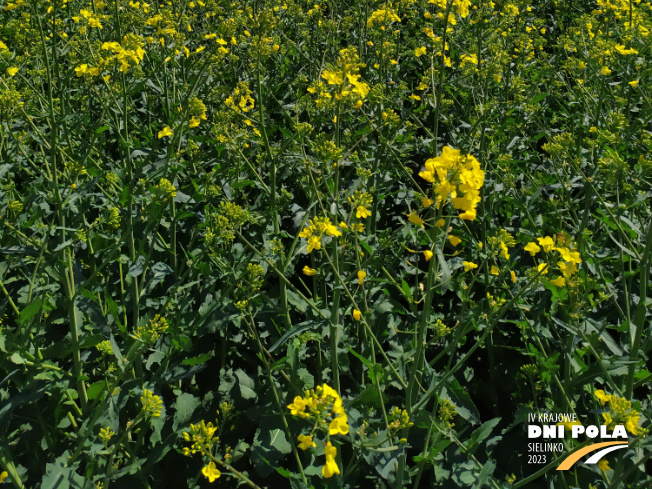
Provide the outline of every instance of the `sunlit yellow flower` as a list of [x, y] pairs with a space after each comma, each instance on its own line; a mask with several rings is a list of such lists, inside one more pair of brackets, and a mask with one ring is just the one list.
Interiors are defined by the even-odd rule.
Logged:
[[356, 210], [356, 218], [366, 218], [370, 216], [371, 216], [371, 214], [369, 210], [364, 206], [358, 206]]
[[548, 253], [550, 251], [554, 249], [554, 240], [549, 236], [545, 236], [547, 237], [541, 237], [537, 238], [539, 245], [543, 248], [544, 252]]
[[451, 245], [456, 247], [462, 240], [459, 238], [453, 235], [449, 235], [448, 238], [449, 241]]
[[412, 224], [423, 226], [424, 222], [424, 220], [419, 217], [413, 210], [410, 214], [407, 214], [408, 219]]
[[491, 268], [490, 273], [493, 275], [498, 276], [500, 273], [499, 268], [497, 266], [493, 265]]
[[203, 467], [202, 472], [203, 475], [208, 478], [209, 482], [214, 482], [215, 480], [221, 476], [221, 472], [216, 468], [216, 466], [214, 462], [210, 462], [207, 466]]
[[434, 204], [434, 200], [431, 199], [426, 197], [423, 197], [421, 201], [423, 207], [426, 208], [427, 208]]
[[472, 262], [464, 261], [463, 260], [464, 271], [467, 272], [473, 269], [478, 268], [478, 265]]
[[[0, 483], [2, 483], [8, 476], [8, 472], [6, 471], [2, 471], [4, 472], [0, 473]], [[0, 40], [0, 45], [2, 45], [2, 43]]]
[[627, 83], [634, 88], [638, 85], [639, 81], [640, 80], [634, 80]]
[[161, 138], [173, 135], [173, 132], [171, 128], [167, 126], [162, 129], [162, 130], [158, 132], [158, 139], [162, 139]]
[[598, 468], [604, 473], [606, 473], [607, 470], [610, 470], [610, 468], [607, 460], [606, 459], [602, 459], [598, 461]]
[[12, 77], [16, 75], [18, 73], [19, 69], [16, 67], [11, 67], [6, 70], [8, 75]]
[[603, 66], [601, 70], [601, 74], [607, 76], [605, 75], [609, 75], [612, 71], [607, 66]]
[[426, 54], [427, 52], [427, 51], [426, 47], [422, 46], [423, 47], [416, 48], [415, 51], [415, 56], [418, 57], [419, 57]]
[[547, 263], [542, 263], [537, 266], [538, 271], [545, 275], [546, 274], [548, 273], [549, 267]]
[[305, 410], [307, 404], [305, 400], [300, 396], [296, 396], [293, 403], [287, 406], [291, 410], [291, 414], [295, 416], [300, 416]]
[[337, 452], [336, 448], [328, 441], [325, 447], [326, 464], [322, 467], [322, 474], [324, 478], [329, 478], [336, 474], [340, 474], [339, 468], [335, 459]]
[[361, 318], [361, 311], [357, 310], [359, 309], [354, 309], [352, 315], [354, 319], [354, 320], [359, 321]]
[[311, 276], [313, 276], [317, 274], [317, 270], [313, 269], [306, 265], [303, 269], [302, 271], [304, 275]]
[[444, 226], [445, 225], [445, 221], [444, 219], [440, 219], [435, 223], [435, 227], [440, 228]]
[[349, 429], [347, 417], [346, 415], [340, 415], [331, 421], [329, 428], [329, 435], [335, 435], [340, 434], [345, 435], [349, 433]]
[[524, 249], [529, 252], [531, 256], [535, 256], [541, 249], [537, 244], [533, 242], [529, 242], [525, 247]]
[[566, 282], [563, 276], [560, 276], [555, 279], [550, 281], [552, 284], [558, 287], [562, 287], [565, 286]]
[[514, 271], [510, 271], [510, 275], [513, 282], [514, 283], [516, 283], [517, 279], [516, 275]]
[[357, 273], [358, 281], [359, 284], [362, 284], [367, 274], [365, 271], [361, 270], [360, 269]]
[[299, 448], [303, 450], [306, 450], [312, 447], [316, 447], [316, 445], [313, 440], [312, 436], [300, 435], [299, 434], [297, 438], [299, 442]]
[[423, 253], [424, 256], [426, 261], [429, 261], [433, 256], [433, 252], [429, 250], [425, 250]]

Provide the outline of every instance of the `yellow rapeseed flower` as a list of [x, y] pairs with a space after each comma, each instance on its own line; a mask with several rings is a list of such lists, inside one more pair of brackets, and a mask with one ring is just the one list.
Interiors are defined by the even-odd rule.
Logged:
[[16, 75], [18, 73], [19, 69], [16, 67], [11, 67], [7, 69], [7, 74], [12, 77]]
[[529, 242], [525, 247], [524, 249], [529, 252], [531, 256], [535, 256], [541, 249], [537, 244], [533, 242]]
[[543, 248], [544, 252], [548, 253], [549, 251], [553, 250], [555, 245], [553, 239], [549, 236], [545, 236], [547, 237], [541, 237], [537, 238], [539, 245]]
[[167, 126], [162, 129], [162, 130], [158, 132], [158, 139], [162, 139], [161, 138], [173, 135], [173, 132], [171, 128]]
[[464, 271], [467, 272], [473, 269], [478, 268], [478, 265], [472, 262], [464, 261], [463, 260]]
[[424, 221], [424, 220], [419, 217], [416, 213], [416, 212], [413, 211], [409, 213], [411, 214], [406, 214], [407, 217], [410, 222], [416, 225], [419, 225], [423, 227]]
[[299, 448], [303, 450], [306, 450], [312, 447], [316, 447], [316, 445], [313, 440], [312, 436], [303, 435], [299, 435], [297, 438], [299, 442]]
[[337, 463], [335, 459], [337, 452], [336, 448], [328, 441], [325, 447], [326, 464], [322, 467], [322, 474], [324, 478], [329, 478], [336, 474], [341, 474]]
[[305, 265], [302, 271], [304, 275], [311, 276], [313, 276], [317, 274], [317, 270], [314, 269], [307, 266], [307, 265]]
[[207, 477], [210, 483], [214, 482], [215, 480], [221, 476], [221, 472], [217, 469], [215, 464], [214, 462], [210, 462], [209, 464], [202, 469], [202, 474], [206, 477]]
[[426, 261], [429, 261], [433, 256], [433, 252], [429, 250], [425, 250], [423, 253]]
[[367, 275], [365, 271], [361, 270], [360, 269], [357, 273], [358, 283], [361, 284], [362, 284], [366, 276]]
[[354, 320], [359, 321], [361, 318], [361, 311], [357, 310], [359, 309], [354, 309], [352, 315], [354, 319]]
[[415, 56], [417, 57], [421, 57], [419, 56], [424, 55], [428, 52], [427, 51], [426, 47], [422, 46], [423, 47], [416, 48], [415, 51]]
[[452, 246], [456, 247], [462, 240], [459, 238], [453, 235], [449, 235], [448, 238], [449, 241]]

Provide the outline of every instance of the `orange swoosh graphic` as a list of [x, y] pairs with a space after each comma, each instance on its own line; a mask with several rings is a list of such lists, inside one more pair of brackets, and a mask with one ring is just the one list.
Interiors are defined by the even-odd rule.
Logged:
[[628, 444], [628, 442], [604, 442], [602, 443], [597, 443], [583, 448], [575, 452], [569, 456], [560, 464], [556, 470], [567, 470], [571, 468], [577, 461], [585, 455], [592, 452], [604, 447], [615, 445], [619, 445]]

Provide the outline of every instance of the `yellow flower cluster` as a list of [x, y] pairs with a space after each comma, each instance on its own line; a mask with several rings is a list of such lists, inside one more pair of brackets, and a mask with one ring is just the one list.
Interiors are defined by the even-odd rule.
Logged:
[[428, 159], [425, 164], [425, 170], [419, 173], [420, 177], [433, 184], [434, 192], [437, 197], [437, 207], [443, 205], [450, 195], [454, 208], [462, 211], [459, 217], [465, 220], [474, 220], [476, 216], [476, 207], [480, 200], [480, 190], [484, 182], [484, 172], [476, 158], [471, 155], [461, 155], [459, 150], [444, 146], [441, 155], [435, 158]]
[[375, 25], [379, 26], [381, 30], [385, 30], [386, 27], [393, 22], [401, 22], [401, 20], [398, 16], [396, 12], [391, 9], [387, 8], [385, 9], [379, 9], [373, 12], [367, 20], [367, 28], [371, 28]]
[[[529, 242], [524, 249], [530, 253], [533, 257], [543, 249], [546, 254], [553, 251], [557, 251], [563, 260], [558, 261], [557, 266], [562, 274], [550, 282], [556, 286], [561, 287], [566, 286], [566, 281], [570, 279], [578, 270], [577, 266], [582, 262], [579, 252], [574, 250], [574, 245], [571, 241], [569, 247], [561, 246], [566, 243], [566, 238], [562, 235], [557, 235], [557, 243], [551, 236], [539, 237], [537, 239], [538, 244], [534, 242]], [[538, 265], [538, 270], [544, 270], [543, 274], [547, 273], [548, 266], [547, 263], [542, 263]]]
[[143, 48], [144, 40], [139, 36], [132, 34], [127, 34], [123, 39], [123, 45], [116, 42], [104, 42], [102, 45], [102, 50], [110, 51], [114, 55], [105, 61], [101, 65], [113, 60], [120, 64], [118, 71], [126, 73], [130, 67], [139, 65], [144, 58], [145, 52]]
[[[348, 48], [341, 50], [336, 64], [323, 71], [321, 77], [330, 85], [341, 87], [338, 93], [335, 94], [335, 100], [340, 101], [347, 97], [356, 101], [354, 108], [360, 108], [370, 89], [369, 85], [360, 80], [359, 68], [366, 66], [360, 62], [356, 48]], [[320, 96], [330, 100], [331, 96], [329, 93], [322, 90]], [[316, 88], [312, 87], [307, 90], [311, 93], [316, 93]]]
[[319, 250], [321, 249], [321, 239], [324, 234], [328, 236], [339, 237], [341, 234], [336, 225], [333, 224], [327, 216], [322, 218], [315, 218], [310, 220], [310, 224], [299, 233], [299, 237], [303, 238], [307, 240], [307, 250], [310, 254], [314, 249]]
[[98, 436], [102, 442], [105, 446], [109, 443], [111, 439], [115, 434], [115, 432], [108, 427], [106, 428], [101, 428]]
[[210, 421], [207, 425], [204, 420], [197, 424], [190, 424], [190, 432], [184, 432], [183, 437], [186, 442], [192, 442], [190, 448], [184, 446], [183, 450], [184, 455], [189, 456], [196, 453], [200, 453], [203, 455], [209, 454], [211, 450], [212, 445], [218, 441], [217, 437], [213, 438], [213, 437], [217, 429]]
[[[340, 434], [345, 435], [349, 433], [348, 418], [342, 404], [342, 400], [337, 392], [327, 384], [322, 385], [307, 391], [305, 397], [296, 396], [292, 404], [287, 406], [293, 416], [315, 420], [315, 427], [328, 424], [328, 437]], [[326, 462], [322, 469], [323, 478], [329, 478], [341, 472], [335, 459], [337, 452], [336, 448], [332, 445], [329, 438], [325, 446]], [[298, 435], [299, 448], [305, 450], [315, 445], [311, 436]]]
[[142, 405], [142, 411], [146, 417], [160, 417], [163, 406], [163, 402], [159, 396], [153, 394], [153, 392], [147, 389], [144, 389], [144, 393], [140, 398]]
[[225, 101], [226, 106], [238, 113], [245, 113], [254, 109], [254, 100], [252, 96], [253, 94], [247, 82], [239, 82], [237, 86], [234, 90], [233, 95], [228, 97]]
[[156, 192], [163, 197], [164, 201], [177, 195], [177, 191], [173, 184], [167, 179], [161, 178], [159, 182], [155, 187]]
[[138, 326], [131, 336], [145, 343], [154, 343], [160, 336], [164, 332], [169, 328], [169, 324], [166, 319], [157, 314], [146, 326]]
[[608, 395], [600, 389], [593, 392], [603, 406], [608, 403], [610, 411], [602, 413], [605, 424], [609, 429], [613, 430], [616, 424], [624, 424], [627, 431], [629, 431], [634, 436], [647, 434], [647, 430], [638, 426], [640, 418], [638, 411], [632, 409], [632, 405], [630, 401], [615, 395]]

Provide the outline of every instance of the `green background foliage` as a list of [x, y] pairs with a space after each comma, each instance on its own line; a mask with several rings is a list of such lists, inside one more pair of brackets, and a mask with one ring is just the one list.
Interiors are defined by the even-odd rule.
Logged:
[[[652, 110], [650, 106], [652, 7], [640, 0], [376, 1], [311, 0], [263, 1], [183, 0], [151, 4], [122, 0], [0, 0], [0, 472], [5, 484], [20, 488], [196, 487], [347, 487], [636, 488], [650, 485], [650, 321]], [[554, 470], [567, 454], [590, 440], [564, 438], [562, 454], [547, 453], [546, 463], [528, 464], [526, 424], [530, 413], [576, 413], [582, 425], [626, 423], [630, 446], [607, 457], [608, 466], [578, 464], [566, 473]], [[464, 194], [461, 165], [446, 175], [456, 194], [443, 191], [431, 164], [471, 165], [481, 188], [473, 205], [455, 203]], [[302, 418], [287, 406], [326, 398], [324, 410]], [[341, 400], [348, 430], [336, 435], [330, 427]], [[313, 436], [314, 445], [302, 449], [300, 436]], [[446, 146], [460, 151], [460, 158], [448, 159]], [[335, 464], [339, 472], [327, 478], [323, 468]], [[338, 395], [319, 398], [325, 384]]]

